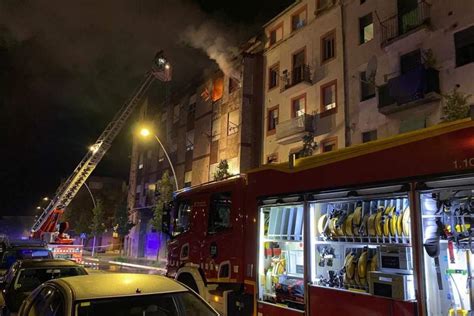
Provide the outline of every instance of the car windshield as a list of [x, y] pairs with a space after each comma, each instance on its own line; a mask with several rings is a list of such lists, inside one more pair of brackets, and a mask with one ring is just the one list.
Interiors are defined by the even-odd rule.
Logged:
[[71, 276], [83, 275], [87, 274], [85, 270], [81, 267], [46, 267], [42, 268], [21, 269], [15, 283], [15, 288], [23, 292], [28, 292], [33, 290], [40, 285], [45, 282], [49, 280], [54, 279]]
[[120, 297], [108, 299], [102, 299], [81, 301], [76, 304], [76, 316], [96, 316], [103, 315], [126, 316], [179, 316], [183, 315], [190, 316], [214, 316], [218, 314], [199, 298], [194, 294], [190, 292], [179, 292], [179, 293], [152, 295], [145, 295], [126, 297]]
[[9, 250], [4, 253], [0, 266], [0, 268], [4, 269], [8, 269], [16, 260], [23, 259], [39, 259], [52, 258], [52, 254], [50, 250], [39, 248], [41, 249], [36, 248], [30, 249], [32, 248], [23, 248], [21, 249]]

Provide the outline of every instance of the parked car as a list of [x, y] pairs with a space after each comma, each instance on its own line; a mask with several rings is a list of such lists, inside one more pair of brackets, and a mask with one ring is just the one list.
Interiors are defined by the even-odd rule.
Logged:
[[51, 251], [45, 246], [18, 245], [17, 245], [9, 246], [3, 253], [0, 263], [0, 275], [5, 274], [8, 270], [17, 260], [30, 259], [53, 259], [53, 255]]
[[83, 267], [72, 261], [61, 259], [32, 259], [28, 260], [20, 260], [14, 263], [0, 283], [0, 287], [2, 290], [2, 295], [4, 299], [4, 305], [2, 309], [2, 316], [7, 315], [11, 312], [17, 312], [21, 304], [30, 293], [44, 282], [53, 279], [70, 276], [86, 275], [87, 273]]
[[18, 314], [20, 316], [48, 315], [55, 316], [94, 316], [99, 315], [130, 316], [178, 316], [182, 315], [191, 316], [214, 316], [219, 315], [213, 308], [192, 290], [184, 285], [171, 279], [158, 275], [107, 273], [57, 279], [46, 282], [35, 290], [23, 303]]

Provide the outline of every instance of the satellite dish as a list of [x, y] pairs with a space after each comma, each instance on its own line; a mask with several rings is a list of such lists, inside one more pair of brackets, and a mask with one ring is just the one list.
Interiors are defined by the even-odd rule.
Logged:
[[367, 65], [366, 72], [366, 80], [373, 83], [375, 82], [375, 78], [377, 70], [377, 58], [374, 54], [369, 60]]

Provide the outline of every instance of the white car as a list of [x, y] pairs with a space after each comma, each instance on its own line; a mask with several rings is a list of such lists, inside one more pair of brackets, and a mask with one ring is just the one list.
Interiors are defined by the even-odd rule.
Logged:
[[69, 277], [47, 281], [35, 290], [21, 305], [18, 315], [39, 316], [93, 316], [97, 315], [132, 316], [215, 316], [219, 315], [212, 307], [189, 288], [174, 280], [159, 275], [131, 274], [111, 274], [99, 274]]

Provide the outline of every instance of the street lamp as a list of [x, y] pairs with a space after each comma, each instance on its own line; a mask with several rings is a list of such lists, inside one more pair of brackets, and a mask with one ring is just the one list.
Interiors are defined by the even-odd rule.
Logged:
[[44, 197], [43, 199], [44, 201], [48, 201], [50, 199], [48, 197]]
[[156, 134], [152, 133], [153, 132], [149, 129], [145, 127], [144, 127], [140, 129], [140, 135], [145, 138], [151, 135], [155, 136], [154, 137], [161, 147], [170, 165], [173, 175], [175, 183], [176, 189], [177, 191], [179, 188], [176, 175], [174, 168], [174, 167], [168, 154], [162, 143]]
[[92, 201], [94, 208], [98, 207], [97, 206], [95, 199], [88, 185], [86, 185], [88, 184], [84, 182], [84, 186], [87, 190], [88, 191]]

